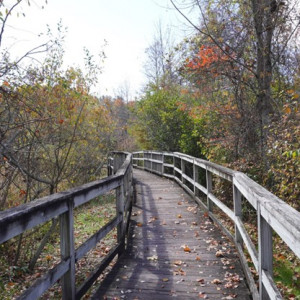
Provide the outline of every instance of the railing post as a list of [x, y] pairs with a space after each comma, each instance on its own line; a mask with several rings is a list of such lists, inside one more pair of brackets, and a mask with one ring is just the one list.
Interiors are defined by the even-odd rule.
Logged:
[[261, 214], [260, 203], [258, 203], [257, 213], [258, 223], [258, 237], [259, 259], [259, 287], [260, 299], [270, 299], [266, 290], [262, 282], [262, 270], [267, 271], [273, 278], [273, 265], [272, 261], [273, 259], [272, 238], [272, 228], [263, 217]]
[[176, 161], [175, 158], [174, 153], [172, 153], [173, 163], [173, 175], [175, 180], [176, 171], [175, 170], [175, 165]]
[[70, 258], [70, 264], [69, 269], [66, 274], [62, 278], [62, 300], [75, 300], [75, 261], [74, 238], [74, 220], [73, 216], [74, 204], [73, 199], [68, 200], [68, 211], [61, 215], [60, 216], [60, 244], [61, 256], [62, 260]]
[[110, 155], [108, 157], [107, 168], [107, 172], [108, 176], [112, 175], [113, 171], [112, 173], [112, 166], [113, 168], [112, 163], [112, 159]]
[[182, 171], [181, 177], [181, 181], [183, 185], [184, 183], [184, 178], [183, 174], [185, 174], [185, 162], [183, 158], [181, 158], [181, 173]]
[[161, 174], [163, 177], [164, 173], [164, 154], [162, 151], [161, 157], [162, 161], [161, 170]]
[[196, 183], [198, 183], [199, 176], [198, 167], [195, 163], [195, 158], [193, 161], [193, 173], [194, 187], [193, 185], [194, 189], [194, 194], [196, 197], [199, 196], [199, 191], [196, 187]]
[[209, 193], [213, 192], [212, 191], [212, 175], [210, 171], [206, 169], [206, 177], [207, 193], [207, 207], [209, 212], [212, 212], [213, 210], [213, 203], [209, 198]]
[[122, 219], [118, 226], [117, 227], [117, 240], [118, 244], [123, 244], [121, 247], [120, 251], [119, 255], [120, 254], [123, 252], [124, 248], [124, 207], [125, 203], [124, 198], [124, 182], [125, 180], [123, 179], [121, 184], [116, 190], [116, 214], [122, 218]]
[[[242, 195], [241, 193], [233, 183], [233, 192], [234, 210], [235, 216], [239, 218], [242, 218]], [[239, 230], [235, 222], [235, 238], [236, 242], [243, 246], [243, 240]]]

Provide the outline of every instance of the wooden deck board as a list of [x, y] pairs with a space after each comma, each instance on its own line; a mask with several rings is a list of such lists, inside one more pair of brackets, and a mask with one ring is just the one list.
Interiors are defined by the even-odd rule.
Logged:
[[247, 287], [238, 257], [233, 246], [218, 228], [214, 226], [204, 213], [186, 193], [174, 182], [140, 170], [135, 170], [134, 174], [136, 182], [136, 202], [134, 206], [130, 228], [130, 238], [125, 252], [107, 276], [92, 299], [138, 299], [142, 300], [179, 299], [251, 299], [250, 293]]

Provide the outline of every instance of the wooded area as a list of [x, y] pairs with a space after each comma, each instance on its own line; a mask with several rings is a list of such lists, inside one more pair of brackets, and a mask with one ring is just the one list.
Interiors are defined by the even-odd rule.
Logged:
[[[172, 31], [159, 25], [151, 43], [146, 50], [145, 74], [149, 80], [138, 99], [129, 99], [127, 91], [120, 91], [118, 96], [94, 96], [91, 89], [99, 80], [105, 58], [105, 49], [100, 49], [99, 55], [95, 55], [84, 49], [85, 68], [72, 67], [64, 68], [64, 42], [67, 31], [61, 23], [44, 33], [47, 42], [27, 50], [17, 58], [12, 58], [9, 50], [3, 46], [10, 17], [18, 12], [19, 6], [31, 4], [28, 0], [0, 1], [0, 211], [101, 178], [105, 174], [102, 170], [109, 152], [116, 149], [130, 151], [149, 149], [164, 151], [177, 151], [214, 162], [244, 173], [296, 209], [300, 211], [300, 121], [299, 101], [300, 91], [300, 57], [299, 46], [300, 4], [298, 0], [285, 1], [267, 0], [235, 1], [225, 0], [170, 0], [170, 4], [193, 31], [179, 43], [172, 42]], [[53, 219], [46, 228], [37, 232], [37, 243], [32, 245], [32, 236], [22, 235], [16, 237], [14, 243], [1, 246], [0, 251], [8, 260], [4, 263], [26, 271], [34, 269], [39, 257], [51, 234], [57, 230], [57, 219]], [[292, 295], [300, 286], [300, 269], [298, 261], [293, 264], [294, 277]], [[16, 271], [12, 271], [13, 276], [4, 280], [3, 288], [14, 278]], [[225, 189], [223, 200], [232, 192]]]

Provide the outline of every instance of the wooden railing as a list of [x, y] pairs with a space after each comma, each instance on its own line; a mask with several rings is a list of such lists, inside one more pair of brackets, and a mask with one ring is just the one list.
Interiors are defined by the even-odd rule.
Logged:
[[[109, 162], [114, 162], [114, 170], [109, 163], [109, 177], [63, 192], [51, 195], [35, 201], [4, 211], [0, 212], [0, 244], [1, 244], [30, 229], [46, 222], [54, 218], [59, 218], [60, 222], [60, 241], [61, 261], [51, 270], [36, 282], [19, 297], [19, 299], [36, 299], [40, 296], [56, 282], [61, 279], [63, 299], [80, 299], [87, 291], [116, 255], [122, 253], [125, 243], [126, 230], [130, 214], [132, 202], [132, 155], [128, 153], [122, 153], [114, 152], [110, 157]], [[75, 250], [74, 243], [74, 208], [84, 204], [99, 196], [103, 195], [111, 190], [116, 190], [116, 216], [108, 223], [100, 229], [79, 247]], [[79, 287], [75, 287], [75, 263], [89, 251], [114, 228], [117, 228], [117, 243], [91, 274], [85, 282]]]
[[[173, 179], [190, 194], [191, 194], [198, 203], [207, 209], [211, 218], [220, 225], [223, 229], [232, 239], [235, 243], [254, 299], [283, 299], [273, 280], [273, 268], [272, 239], [273, 231], [277, 233], [293, 252], [300, 258], [300, 213], [278, 198], [244, 174], [218, 165], [205, 160], [199, 159], [179, 153], [174, 153], [151, 151], [143, 151], [133, 153], [133, 166]], [[242, 197], [248, 201], [256, 211], [257, 219], [258, 243], [258, 251], [252, 241], [242, 221]], [[234, 210], [228, 207], [213, 194], [212, 183], [212, 179], [215, 175], [232, 183], [233, 193], [233, 199], [232, 199]], [[235, 224], [235, 232], [234, 236], [224, 227], [213, 212], [213, 205], [215, 205], [225, 213]], [[245, 246], [257, 271], [259, 276], [259, 290], [258, 290], [249, 268], [243, 249]], [[200, 193], [208, 199], [205, 204], [200, 197]], [[200, 175], [202, 175], [202, 185]]]

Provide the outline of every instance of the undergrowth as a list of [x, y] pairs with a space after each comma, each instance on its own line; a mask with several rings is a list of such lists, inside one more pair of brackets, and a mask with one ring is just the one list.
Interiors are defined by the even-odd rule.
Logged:
[[[34, 283], [34, 281], [42, 276], [60, 261], [60, 248], [59, 225], [56, 226], [41, 254], [36, 263], [34, 270], [29, 270], [29, 263], [37, 249], [43, 237], [51, 226], [52, 222], [50, 221], [36, 229], [27, 231], [21, 239], [17, 237], [1, 245], [0, 246], [0, 300], [14, 299]], [[99, 197], [75, 209], [74, 214], [74, 226], [75, 248], [77, 248], [115, 216], [116, 211], [114, 194], [107, 194], [107, 195]], [[116, 232], [113, 230], [86, 255], [76, 263], [76, 286], [82, 284], [94, 268], [105, 256], [116, 242]], [[52, 287], [40, 299], [61, 299], [61, 289], [60, 284], [56, 284]], [[21, 254], [17, 264], [15, 260], [19, 243]], [[90, 292], [86, 295], [90, 296]]]

